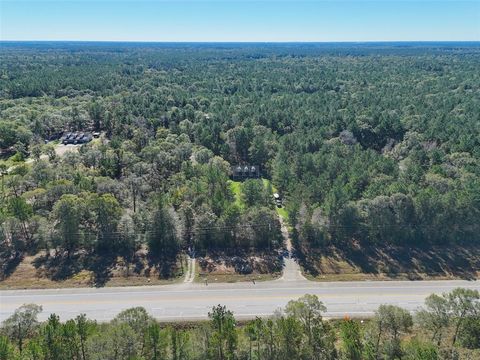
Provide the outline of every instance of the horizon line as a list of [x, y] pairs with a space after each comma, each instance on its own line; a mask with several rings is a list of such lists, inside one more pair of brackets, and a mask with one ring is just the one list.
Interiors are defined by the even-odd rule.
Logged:
[[356, 43], [360, 44], [365, 43], [460, 43], [480, 43], [480, 40], [320, 40], [316, 41], [288, 40], [263, 40], [227, 41], [205, 40], [200, 41], [194, 40], [114, 40], [86, 40], [52, 39], [32, 40], [0, 39], [0, 43], [25, 42], [23, 43], [32, 42], [59, 42], [104, 43], [169, 43], [180, 44], [184, 43], [193, 44], [203, 44], [207, 43], [216, 44], [263, 44], [267, 43], [290, 44], [309, 44], [332, 43]]

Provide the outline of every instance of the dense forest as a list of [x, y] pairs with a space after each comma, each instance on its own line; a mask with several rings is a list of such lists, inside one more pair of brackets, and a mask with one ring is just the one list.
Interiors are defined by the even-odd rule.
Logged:
[[[120, 257], [129, 264], [143, 249], [167, 277], [172, 272], [180, 251], [275, 252], [282, 247], [280, 224], [272, 197], [273, 187], [283, 196], [287, 218], [299, 253], [328, 246], [347, 248], [359, 243], [374, 246], [426, 247], [449, 244], [480, 245], [480, 47], [476, 44], [275, 44], [216, 44], [2, 43], [0, 49], [0, 147], [1, 151], [0, 248], [2, 271], [7, 274], [24, 255], [44, 252], [47, 256], [68, 258], [82, 255]], [[93, 131], [101, 133], [100, 138], [62, 155], [56, 151], [58, 136], [67, 131]], [[232, 165], [249, 164], [260, 166], [261, 178], [241, 182], [239, 194], [230, 178]]]
[[431, 295], [426, 299], [424, 308], [413, 316], [407, 311], [394, 305], [380, 305], [373, 318], [365, 321], [346, 317], [342, 321], [324, 320], [321, 315], [327, 310], [315, 295], [306, 295], [297, 300], [290, 301], [284, 309], [279, 309], [273, 317], [240, 323], [236, 321], [233, 313], [223, 306], [215, 306], [208, 314], [208, 322], [190, 324], [177, 323], [173, 325], [158, 323], [141, 307], [124, 310], [109, 323], [98, 323], [82, 315], [62, 323], [56, 314], [50, 315], [47, 321], [40, 323], [38, 317], [42, 310], [40, 306], [33, 304], [24, 305], [2, 324], [0, 331], [0, 360], [58, 360], [63, 359], [88, 360], [158, 360], [162, 359], [179, 360], [199, 359], [204, 360], [332, 360], [336, 359], [353, 360], [373, 360], [402, 359], [406, 360], [477, 359], [480, 352], [480, 294], [476, 291], [458, 288], [444, 295]]

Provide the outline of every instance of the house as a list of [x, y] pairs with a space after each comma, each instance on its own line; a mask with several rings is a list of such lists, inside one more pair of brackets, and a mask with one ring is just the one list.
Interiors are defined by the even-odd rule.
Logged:
[[61, 139], [61, 143], [65, 145], [70, 144], [76, 145], [79, 144], [84, 144], [89, 142], [92, 140], [92, 136], [90, 133], [76, 132], [67, 132]]
[[231, 177], [235, 180], [241, 180], [251, 178], [260, 178], [260, 173], [259, 166], [257, 165], [252, 165], [244, 164], [242, 165], [238, 164], [240, 165], [235, 165], [231, 167]]

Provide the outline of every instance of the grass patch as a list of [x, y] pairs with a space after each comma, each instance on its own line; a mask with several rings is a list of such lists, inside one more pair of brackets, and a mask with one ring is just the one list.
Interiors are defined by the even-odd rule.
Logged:
[[277, 214], [285, 220], [288, 220], [289, 215], [285, 207], [280, 207], [282, 208], [276, 207], [276, 210]]
[[15, 162], [9, 159], [3, 159], [5, 160], [0, 160], [0, 165], [4, 166], [8, 169], [13, 166], [18, 164], [18, 162]]
[[[242, 189], [241, 191], [242, 182], [238, 181], [229, 180], [229, 184], [232, 191], [235, 197], [235, 204], [243, 209], [245, 205], [242, 200]], [[285, 220], [288, 220], [289, 216], [288, 212], [284, 206], [280, 208], [275, 206], [276, 213]], [[265, 188], [267, 188], [271, 185], [273, 193], [278, 193], [277, 189], [270, 180], [263, 178], [262, 177], [262, 181]]]
[[235, 204], [241, 208], [245, 207], [241, 198], [241, 182], [237, 181], [229, 180], [230, 187], [235, 197]]
[[275, 280], [281, 276], [281, 273], [259, 274], [250, 274], [246, 275], [236, 274], [207, 274], [201, 273], [195, 278], [195, 282], [200, 283], [204, 283], [207, 281], [208, 284], [215, 283], [225, 283], [248, 282], [258, 282]]

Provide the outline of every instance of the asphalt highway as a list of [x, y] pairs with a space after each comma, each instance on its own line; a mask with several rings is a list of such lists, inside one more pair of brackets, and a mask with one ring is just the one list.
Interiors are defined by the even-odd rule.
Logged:
[[310, 282], [299, 276], [285, 276], [281, 279], [267, 282], [215, 284], [184, 283], [172, 285], [141, 287], [28, 290], [18, 290], [0, 291], [0, 322], [11, 315], [16, 308], [26, 303], [35, 303], [43, 306], [43, 311], [39, 319], [44, 320], [52, 313], [57, 313], [63, 321], [82, 313], [99, 321], [108, 321], [121, 311], [130, 307], [141, 306], [156, 318], [163, 321], [173, 321], [206, 319], [208, 312], [214, 304], [226, 305], [240, 319], [271, 315], [276, 310], [285, 306], [289, 300], [296, 299], [305, 294], [316, 294], [327, 307], [326, 317], [368, 317], [382, 304], [393, 304], [401, 306], [411, 311], [415, 311], [423, 305], [425, 297], [432, 293], [439, 294], [460, 287], [480, 290], [480, 281], [388, 281], [354, 282]]

